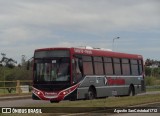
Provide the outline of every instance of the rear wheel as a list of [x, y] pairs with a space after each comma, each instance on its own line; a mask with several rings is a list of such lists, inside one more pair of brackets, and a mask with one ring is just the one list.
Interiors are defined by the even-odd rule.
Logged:
[[134, 88], [135, 87], [131, 86], [129, 87], [129, 91], [128, 95], [130, 96], [134, 96], [135, 94]]

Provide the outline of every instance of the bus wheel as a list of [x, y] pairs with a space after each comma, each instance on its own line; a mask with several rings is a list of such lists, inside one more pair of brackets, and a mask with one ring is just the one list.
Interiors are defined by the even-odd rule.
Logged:
[[97, 98], [96, 97], [96, 93], [94, 89], [92, 88], [91, 87], [88, 91], [88, 98], [89, 100]]
[[129, 88], [129, 94], [128, 95], [130, 96], [134, 96], [135, 94], [134, 88], [132, 84]]
[[76, 98], [75, 97], [71, 97], [70, 100], [71, 101], [76, 101]]
[[61, 101], [54, 101], [50, 100], [50, 103], [59, 103]]

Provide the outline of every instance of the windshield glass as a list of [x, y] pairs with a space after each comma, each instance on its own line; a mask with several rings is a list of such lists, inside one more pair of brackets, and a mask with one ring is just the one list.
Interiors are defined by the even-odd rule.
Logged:
[[69, 62], [69, 58], [67, 57], [59, 57], [61, 58], [56, 57], [58, 58], [48, 59], [47, 58], [39, 59], [41, 58], [35, 59], [34, 68], [34, 81], [39, 82], [46, 82], [63, 81], [69, 81], [70, 73]]

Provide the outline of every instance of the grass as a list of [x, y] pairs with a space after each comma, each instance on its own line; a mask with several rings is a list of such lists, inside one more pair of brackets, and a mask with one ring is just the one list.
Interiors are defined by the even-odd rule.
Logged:
[[9, 96], [21, 96], [28, 95], [32, 95], [32, 92], [26, 93], [16, 93], [16, 91], [15, 91], [11, 93], [9, 93], [6, 89], [5, 91], [0, 89], [0, 97]]
[[156, 91], [160, 91], [160, 88], [147, 88], [146, 90], [147, 92]]
[[145, 78], [145, 82], [146, 86], [149, 86], [160, 85], [160, 77], [158, 77], [146, 76]]

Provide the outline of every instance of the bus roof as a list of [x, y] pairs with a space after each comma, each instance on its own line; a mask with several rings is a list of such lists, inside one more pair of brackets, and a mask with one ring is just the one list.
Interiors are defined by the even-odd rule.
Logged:
[[96, 49], [92, 48], [94, 49], [88, 48], [90, 49], [86, 48], [72, 47], [57, 47], [53, 48], [48, 48], [36, 49], [35, 52], [39, 51], [43, 51], [58, 50], [70, 50], [71, 53], [74, 54], [88, 55], [93, 56], [103, 56], [108, 57], [123, 58], [138, 59], [143, 59], [142, 55], [134, 54], [122, 53], [118, 52], [114, 52], [108, 49], [109, 50], [105, 49], [101, 49], [97, 48]]

